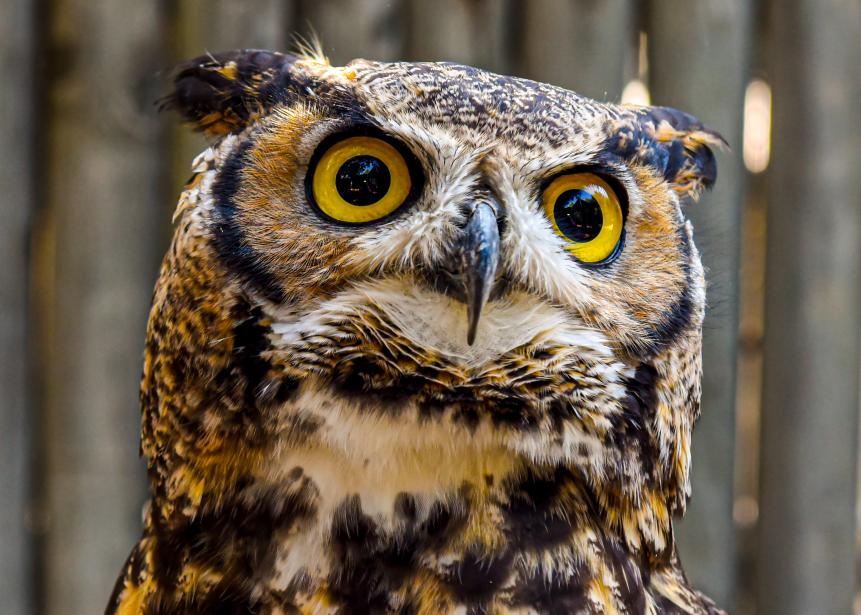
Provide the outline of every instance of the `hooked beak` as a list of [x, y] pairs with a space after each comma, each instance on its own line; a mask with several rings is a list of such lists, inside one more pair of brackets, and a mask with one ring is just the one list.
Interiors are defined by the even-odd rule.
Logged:
[[474, 206], [463, 233], [460, 246], [460, 275], [464, 289], [468, 313], [467, 343], [472, 346], [476, 338], [477, 328], [482, 310], [489, 297], [494, 281], [499, 259], [499, 231], [497, 214], [493, 206], [486, 201], [480, 201]]

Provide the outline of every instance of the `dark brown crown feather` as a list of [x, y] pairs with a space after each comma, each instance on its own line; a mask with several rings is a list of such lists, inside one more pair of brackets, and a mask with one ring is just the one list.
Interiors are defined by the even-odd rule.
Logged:
[[687, 113], [668, 107], [634, 107], [630, 115], [625, 115], [611, 127], [616, 153], [627, 159], [634, 159], [653, 166], [680, 194], [697, 198], [702, 191], [711, 188], [717, 177], [717, 167], [713, 147], [727, 147], [727, 141], [717, 132], [707, 127], [697, 118]]
[[294, 55], [262, 50], [249, 50], [245, 49], [199, 56], [178, 66], [175, 72], [173, 92], [158, 102], [160, 110], [175, 110], [197, 130], [213, 137], [240, 131], [257, 117], [275, 101], [275, 96], [289, 81], [289, 69], [298, 58]]

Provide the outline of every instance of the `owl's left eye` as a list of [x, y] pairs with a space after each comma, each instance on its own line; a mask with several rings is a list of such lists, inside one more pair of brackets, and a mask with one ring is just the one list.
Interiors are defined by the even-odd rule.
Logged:
[[312, 175], [310, 185], [314, 203], [324, 215], [336, 221], [351, 224], [361, 224], [377, 221], [395, 212], [409, 197], [413, 188], [413, 181], [408, 164], [400, 150], [384, 139], [368, 136], [350, 136], [337, 141], [325, 149], [311, 170]]
[[554, 179], [545, 189], [542, 200], [545, 212], [557, 234], [566, 240], [566, 250], [583, 263], [594, 264], [610, 261], [618, 252], [621, 244], [624, 222], [624, 213], [619, 197], [607, 181], [594, 173], [582, 172], [562, 175]]

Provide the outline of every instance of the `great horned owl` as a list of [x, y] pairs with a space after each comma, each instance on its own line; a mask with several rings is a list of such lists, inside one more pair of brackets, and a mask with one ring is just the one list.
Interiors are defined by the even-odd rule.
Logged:
[[321, 57], [238, 50], [199, 58], [180, 67], [166, 104], [212, 138], [178, 204], [176, 236], [162, 266], [149, 322], [142, 386], [142, 450], [147, 459], [152, 492], [143, 532], [118, 581], [106, 612], [124, 615], [214, 613], [393, 613], [402, 614], [717, 613], [684, 577], [673, 540], [672, 517], [683, 513], [689, 492], [690, 437], [700, 398], [700, 348], [704, 301], [703, 269], [679, 201], [713, 184], [718, 135], [684, 112], [599, 103], [560, 88], [453, 64], [355, 62], [336, 68]]

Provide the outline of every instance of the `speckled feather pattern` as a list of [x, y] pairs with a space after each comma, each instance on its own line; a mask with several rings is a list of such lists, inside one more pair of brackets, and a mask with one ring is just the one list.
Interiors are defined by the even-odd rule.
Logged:
[[[335, 68], [319, 58], [239, 50], [196, 59], [178, 69], [174, 93], [163, 102], [212, 139], [212, 146], [195, 159], [192, 179], [178, 201], [175, 238], [161, 268], [148, 327], [142, 388], [142, 445], [152, 486], [142, 534], [118, 580], [106, 614], [429, 614], [718, 613], [716, 606], [689, 585], [675, 551], [672, 524], [689, 498], [690, 435], [699, 410], [701, 328], [705, 303], [703, 270], [679, 201], [713, 184], [715, 134], [681, 111], [600, 104], [556, 87], [450, 64], [356, 62]], [[424, 181], [416, 200], [382, 223], [350, 228], [322, 219], [307, 203], [304, 178], [316, 147], [329, 136], [358, 128], [382, 132], [408, 147], [422, 167]], [[561, 170], [600, 169], [626, 189], [628, 205], [624, 248], [617, 259], [603, 267], [582, 266], [565, 251], [538, 204], [542, 185]], [[501, 203], [501, 255], [497, 283], [472, 345], [466, 343], [466, 306], [435, 288], [432, 273], [446, 266], [468, 202], [487, 190]]]

